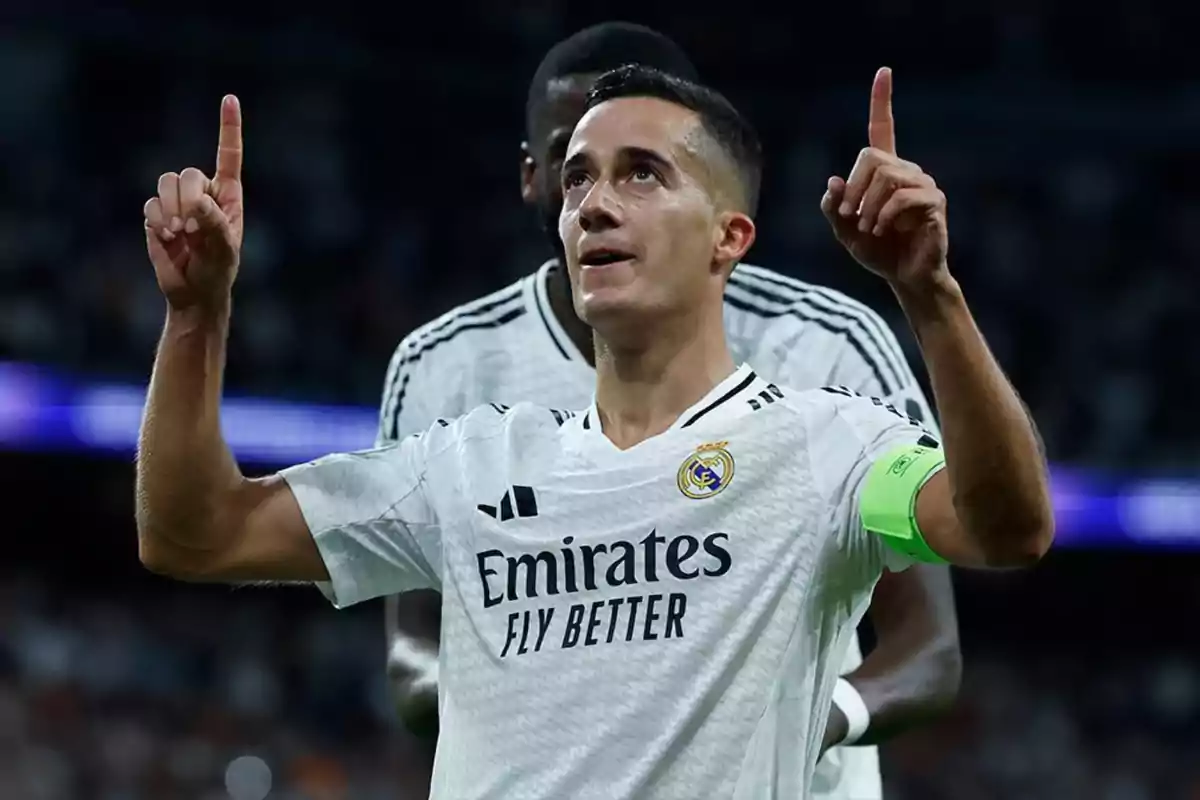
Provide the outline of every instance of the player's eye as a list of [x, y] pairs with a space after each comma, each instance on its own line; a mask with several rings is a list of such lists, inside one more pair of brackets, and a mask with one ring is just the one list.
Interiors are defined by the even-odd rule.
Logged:
[[648, 182], [653, 182], [658, 181], [658, 174], [654, 169], [648, 166], [639, 166], [632, 169], [631, 176], [634, 181], [639, 183]]
[[587, 174], [581, 170], [572, 170], [564, 173], [562, 177], [562, 185], [565, 190], [573, 189], [583, 185], [587, 179]]

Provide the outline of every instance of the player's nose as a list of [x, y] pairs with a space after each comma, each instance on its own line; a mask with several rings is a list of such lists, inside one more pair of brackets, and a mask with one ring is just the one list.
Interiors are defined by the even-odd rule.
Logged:
[[619, 200], [608, 181], [597, 181], [582, 201], [579, 211], [580, 225], [584, 232], [595, 233], [620, 226], [621, 208]]

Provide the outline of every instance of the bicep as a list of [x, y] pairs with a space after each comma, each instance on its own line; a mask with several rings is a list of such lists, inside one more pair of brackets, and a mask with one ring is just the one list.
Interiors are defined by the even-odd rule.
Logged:
[[176, 562], [201, 563], [193, 572], [194, 579], [227, 582], [259, 581], [316, 582], [339, 608], [393, 592], [439, 586], [441, 554], [440, 524], [426, 490], [424, 437], [410, 437], [399, 443], [369, 451], [332, 455], [259, 479], [244, 479], [222, 500], [220, 511], [211, 523], [225, 534], [219, 551], [172, 554]]
[[915, 506], [915, 521], [922, 538], [932, 551], [950, 563], [959, 566], [973, 568], [985, 568], [989, 566], [985, 553], [980, 545], [965, 533], [954, 507], [951, 484], [946, 469], [941, 469], [922, 486], [917, 496]]
[[236, 503], [243, 508], [238, 515], [240, 527], [227, 554], [223, 574], [229, 580], [249, 580], [315, 582], [328, 580], [329, 575], [294, 493], [282, 476], [278, 474], [259, 479], [247, 480]]
[[328, 580], [328, 573], [293, 492], [280, 475], [257, 479], [245, 479], [226, 497], [213, 523], [223, 534], [220, 548], [196, 552], [164, 539], [156, 545], [161, 548], [170, 548], [173, 552], [164, 555], [174, 563], [189, 564], [183, 579], [210, 582], [308, 582]]

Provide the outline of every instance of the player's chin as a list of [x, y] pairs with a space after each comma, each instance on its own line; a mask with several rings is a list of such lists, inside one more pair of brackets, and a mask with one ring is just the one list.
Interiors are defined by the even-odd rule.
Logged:
[[615, 285], [582, 291], [578, 299], [577, 308], [582, 319], [593, 327], [602, 327], [609, 323], [639, 318], [645, 311], [635, 286], [631, 285], [619, 286]]
[[615, 263], [591, 266], [583, 265], [579, 267], [577, 290], [579, 294], [590, 302], [600, 304], [624, 302], [627, 297], [636, 294], [640, 271], [637, 267], [637, 260], [629, 259]]

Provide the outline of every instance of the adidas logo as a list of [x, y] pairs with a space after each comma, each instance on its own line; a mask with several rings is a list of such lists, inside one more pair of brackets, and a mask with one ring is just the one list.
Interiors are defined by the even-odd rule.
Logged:
[[479, 503], [477, 510], [499, 521], [504, 522], [517, 518], [530, 518], [539, 516], [536, 497], [532, 488], [527, 486], [514, 486], [503, 495], [498, 507]]

